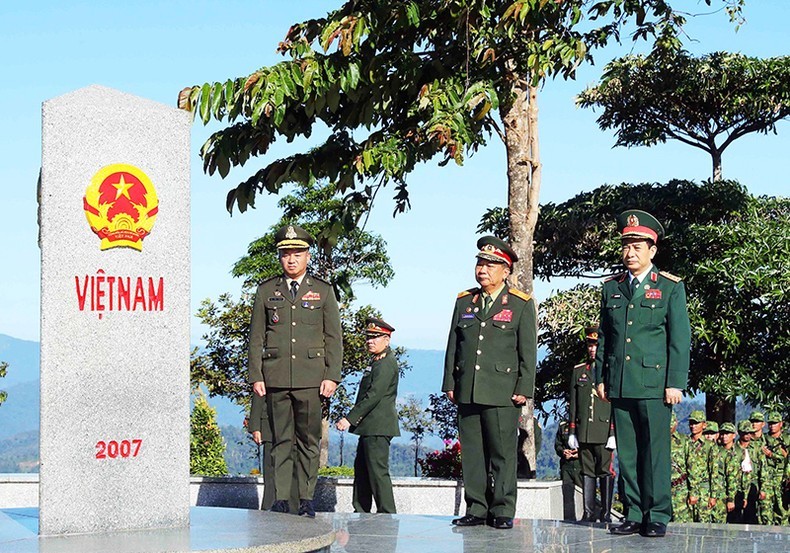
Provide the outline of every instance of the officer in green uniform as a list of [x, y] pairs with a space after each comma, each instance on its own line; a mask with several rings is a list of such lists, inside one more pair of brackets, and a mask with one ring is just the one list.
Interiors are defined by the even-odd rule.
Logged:
[[337, 423], [336, 428], [341, 431], [348, 430], [360, 436], [358, 444], [354, 468], [353, 502], [354, 512], [370, 513], [374, 499], [379, 513], [396, 513], [396, 509], [389, 470], [389, 456], [392, 437], [400, 435], [396, 405], [399, 376], [397, 361], [390, 348], [390, 338], [394, 328], [381, 319], [369, 317], [366, 321], [366, 349], [373, 356], [371, 366], [366, 370], [360, 382], [355, 405], [349, 413]]
[[722, 480], [723, 484], [724, 518], [723, 520], [718, 520], [719, 523], [729, 522], [736, 506], [735, 502], [739, 487], [740, 471], [741, 473], [740, 461], [734, 440], [736, 432], [736, 426], [731, 422], [726, 422], [721, 424], [719, 433], [720, 449], [722, 460], [721, 466], [723, 471]]
[[[259, 396], [253, 392], [251, 399], [251, 408], [247, 428], [257, 446], [263, 446], [263, 468], [264, 492], [260, 509], [267, 510], [271, 508], [275, 500], [274, 466], [271, 453], [272, 433], [266, 406], [266, 396]], [[290, 509], [298, 509], [299, 501], [296, 474], [295, 472], [292, 482], [292, 491], [289, 503]]]
[[[297, 468], [300, 516], [315, 517], [313, 499], [318, 469], [319, 443], [321, 435], [321, 397], [331, 397], [341, 379], [342, 338], [338, 304], [331, 285], [308, 274], [309, 248], [314, 242], [310, 234], [293, 224], [276, 232], [275, 238], [283, 274], [260, 283], [256, 292], [250, 327], [248, 363], [249, 367], [248, 379], [257, 395], [267, 397], [267, 407], [273, 433], [272, 453], [275, 478], [275, 501], [271, 510], [278, 512], [291, 512], [288, 505], [294, 462]], [[295, 460], [291, 453], [295, 443], [296, 449]]]
[[784, 486], [784, 477], [790, 445], [790, 440], [782, 431], [783, 423], [781, 415], [778, 411], [772, 411], [766, 414], [768, 434], [764, 435], [764, 443], [762, 450], [765, 456], [765, 484], [764, 488], [765, 498], [761, 505], [761, 523], [769, 525], [783, 525], [787, 515], [784, 507], [782, 497]]
[[664, 233], [662, 225], [649, 213], [629, 209], [618, 216], [618, 228], [622, 229], [622, 258], [626, 271], [604, 282], [601, 307], [601, 330], [597, 352], [595, 377], [600, 398], [611, 399], [623, 489], [624, 523], [609, 530], [614, 534], [625, 535], [639, 533], [648, 537], [664, 537], [671, 514], [670, 420], [672, 405], [680, 402], [687, 383], [690, 354], [690, 326], [687, 312], [685, 288], [679, 278], [658, 270], [651, 262], [657, 250], [657, 243]]
[[578, 448], [572, 448], [569, 446], [568, 439], [570, 435], [570, 429], [568, 420], [564, 420], [559, 423], [554, 443], [555, 452], [559, 457], [559, 467], [562, 484], [563, 504], [563, 518], [567, 521], [576, 521], [575, 502], [575, 486], [582, 486], [581, 465]]
[[673, 522], [691, 522], [692, 520], [688, 505], [689, 485], [687, 461], [687, 436], [677, 431], [678, 421], [676, 414], [672, 411], [670, 425], [671, 437], [670, 441], [671, 471], [672, 517]]
[[442, 389], [451, 401], [458, 405], [459, 436], [461, 442], [466, 515], [452, 521], [457, 526], [474, 526], [488, 523], [495, 528], [512, 529], [515, 512], [517, 485], [517, 422], [521, 405], [533, 396], [537, 353], [537, 314], [535, 302], [528, 294], [506, 285], [512, 264], [517, 261], [517, 254], [503, 241], [491, 235], [479, 239], [475, 277], [480, 286], [460, 293], [455, 304], [446, 352]]
[[[582, 521], [595, 522], [598, 517], [601, 522], [611, 522], [611, 509], [614, 487], [613, 452], [615, 447], [614, 426], [611, 420], [611, 404], [600, 399], [594, 384], [594, 363], [596, 354], [599, 328], [595, 325], [586, 328], [586, 337], [588, 356], [588, 361], [575, 366], [571, 375], [569, 408], [571, 431], [568, 444], [579, 449], [582, 467], [583, 485], [583, 514]], [[600, 485], [601, 507], [600, 518], [596, 512], [596, 490]]]

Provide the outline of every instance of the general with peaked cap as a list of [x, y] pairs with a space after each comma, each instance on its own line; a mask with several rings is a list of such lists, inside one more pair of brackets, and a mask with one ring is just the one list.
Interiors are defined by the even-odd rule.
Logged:
[[489, 525], [501, 529], [512, 528], [516, 502], [517, 440], [517, 423], [521, 405], [533, 396], [537, 350], [537, 310], [531, 296], [515, 288], [508, 288], [506, 281], [518, 256], [506, 242], [493, 236], [479, 238], [475, 277], [479, 286], [459, 293], [456, 299], [446, 351], [442, 389], [450, 400], [458, 405], [459, 435], [463, 452], [462, 463], [466, 509], [466, 515], [452, 521], [459, 526]]
[[[582, 521], [591, 522], [611, 522], [611, 507], [614, 489], [613, 450], [615, 446], [614, 430], [611, 418], [611, 404], [599, 398], [595, 390], [593, 373], [599, 332], [598, 324], [585, 327], [585, 338], [587, 345], [587, 361], [573, 367], [570, 382], [569, 405], [570, 429], [569, 444], [572, 449], [578, 448], [581, 461], [583, 484], [583, 514]], [[596, 504], [596, 491], [599, 487], [601, 495], [601, 507], [599, 515]]]
[[366, 349], [372, 356], [370, 368], [366, 369], [360, 382], [355, 404], [348, 414], [336, 424], [339, 431], [349, 430], [360, 436], [354, 466], [353, 502], [354, 511], [370, 513], [374, 499], [378, 513], [395, 513], [396, 509], [389, 470], [389, 454], [392, 437], [400, 435], [396, 405], [399, 377], [398, 362], [390, 347], [390, 338], [395, 329], [381, 318], [368, 317], [365, 325]]
[[274, 234], [282, 273], [266, 280], [257, 287], [250, 326], [248, 361], [248, 379], [255, 394], [268, 397], [266, 403], [273, 436], [272, 456], [275, 480], [275, 499], [272, 510], [278, 512], [291, 512], [288, 504], [295, 462], [299, 496], [299, 516], [315, 517], [313, 499], [319, 464], [319, 444], [321, 433], [321, 397], [331, 397], [341, 379], [342, 337], [338, 305], [332, 286], [308, 273], [307, 266], [310, 259], [309, 247], [314, 243], [313, 237], [297, 225], [287, 225]]
[[596, 357], [595, 379], [600, 397], [611, 400], [623, 489], [624, 523], [609, 530], [614, 534], [626, 535], [640, 532], [647, 537], [663, 537], [671, 515], [670, 420], [672, 405], [679, 403], [687, 383], [690, 354], [690, 326], [687, 312], [685, 288], [679, 277], [658, 270], [653, 263], [659, 242], [664, 238], [664, 228], [655, 217], [642, 210], [626, 210], [617, 217], [622, 246], [622, 261], [626, 270], [604, 282], [602, 292], [599, 341]]

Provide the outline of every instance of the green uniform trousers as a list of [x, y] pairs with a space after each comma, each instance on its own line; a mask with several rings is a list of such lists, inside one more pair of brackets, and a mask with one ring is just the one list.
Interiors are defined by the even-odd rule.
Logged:
[[354, 478], [352, 503], [355, 513], [371, 513], [372, 503], [375, 500], [378, 513], [396, 513], [396, 509], [389, 469], [389, 459], [391, 436], [365, 435], [359, 437], [357, 451], [354, 466]]
[[[272, 454], [272, 442], [266, 441], [260, 446], [263, 450], [263, 468], [264, 490], [261, 506], [261, 510], [269, 510], [272, 506], [275, 500], [275, 472]], [[297, 475], [293, 474], [289, 504], [290, 512], [297, 512], [299, 505]]]
[[492, 406], [473, 404], [458, 404], [459, 439], [462, 446], [462, 466], [466, 507], [466, 514], [481, 518], [494, 517], [506, 517], [513, 518], [515, 514], [517, 486], [517, 454], [519, 408], [512, 406]]
[[267, 393], [267, 405], [273, 433], [272, 455], [274, 467], [276, 500], [289, 500], [292, 492], [292, 478], [296, 475], [299, 498], [312, 500], [316, 484], [319, 461], [319, 446], [321, 435], [321, 401], [318, 388], [300, 388], [296, 389], [278, 388], [268, 388]]
[[605, 443], [587, 443], [583, 442], [579, 444], [579, 455], [581, 463], [581, 475], [598, 478], [614, 475], [613, 465], [613, 451], [606, 449]]
[[612, 403], [618, 449], [620, 474], [623, 488], [622, 498], [627, 520], [639, 523], [646, 522], [656, 522], [667, 524], [670, 520], [672, 512], [671, 488], [670, 426], [671, 408], [661, 399], [635, 399], [613, 398]]

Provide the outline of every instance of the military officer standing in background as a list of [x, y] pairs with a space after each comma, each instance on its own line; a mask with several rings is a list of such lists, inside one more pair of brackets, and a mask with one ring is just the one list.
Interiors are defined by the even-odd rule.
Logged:
[[570, 428], [567, 420], [563, 420], [559, 422], [554, 444], [555, 453], [560, 457], [559, 468], [562, 484], [563, 506], [563, 519], [567, 521], [576, 521], [575, 498], [575, 486], [582, 486], [581, 465], [578, 448], [571, 448], [568, 442], [570, 434]]
[[664, 537], [671, 514], [670, 418], [673, 405], [680, 402], [687, 383], [690, 354], [690, 327], [686, 304], [685, 287], [678, 277], [658, 270], [652, 262], [664, 232], [662, 225], [651, 215], [643, 211], [627, 210], [616, 219], [621, 232], [622, 260], [627, 271], [603, 283], [601, 310], [601, 329], [596, 359], [595, 379], [600, 397], [611, 400], [618, 448], [619, 465], [623, 489], [624, 523], [609, 530], [614, 534], [627, 535], [639, 532], [646, 537]]
[[[575, 366], [571, 375], [569, 404], [570, 426], [569, 446], [580, 451], [583, 482], [583, 514], [582, 521], [595, 522], [598, 518], [602, 522], [611, 522], [611, 510], [614, 488], [613, 451], [615, 447], [614, 426], [611, 420], [611, 403], [599, 399], [594, 382], [594, 366], [597, 347], [599, 327], [595, 325], [586, 328], [586, 337], [588, 361]], [[600, 488], [601, 508], [599, 515], [596, 508], [596, 488]]]
[[537, 358], [537, 313], [535, 301], [527, 294], [505, 284], [518, 255], [503, 241], [490, 235], [479, 239], [475, 278], [480, 286], [460, 293], [455, 304], [446, 352], [442, 389], [450, 400], [458, 405], [459, 437], [462, 448], [462, 464], [466, 509], [466, 515], [452, 521], [457, 526], [474, 526], [488, 523], [495, 528], [512, 529], [515, 512], [517, 485], [517, 424], [520, 408], [533, 393]]
[[399, 376], [397, 361], [390, 348], [390, 339], [394, 328], [383, 320], [369, 317], [366, 322], [366, 349], [373, 356], [371, 366], [366, 370], [360, 382], [355, 404], [349, 413], [335, 425], [339, 431], [349, 430], [360, 436], [354, 466], [353, 502], [354, 512], [370, 513], [374, 499], [378, 513], [396, 513], [396, 509], [389, 469], [390, 442], [394, 436], [400, 436], [396, 404]]
[[[309, 248], [314, 242], [312, 236], [300, 227], [289, 225], [276, 232], [275, 239], [283, 274], [264, 281], [257, 289], [251, 318], [248, 361], [249, 377], [255, 394], [267, 397], [267, 407], [273, 434], [272, 454], [275, 478], [275, 500], [272, 511], [290, 513], [289, 502], [294, 462], [297, 467], [300, 516], [315, 517], [313, 498], [318, 471], [321, 430], [321, 397], [331, 397], [341, 379], [342, 338], [338, 304], [331, 285], [306, 273], [310, 257]], [[292, 456], [294, 442], [296, 446], [296, 455]]]

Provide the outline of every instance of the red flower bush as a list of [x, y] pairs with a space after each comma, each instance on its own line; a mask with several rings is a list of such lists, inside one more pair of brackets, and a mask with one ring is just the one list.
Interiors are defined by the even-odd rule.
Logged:
[[459, 441], [444, 440], [445, 449], [440, 451], [438, 450], [427, 454], [425, 458], [418, 461], [422, 471], [422, 475], [426, 477], [431, 477], [457, 479], [462, 478], [461, 455], [461, 447]]

